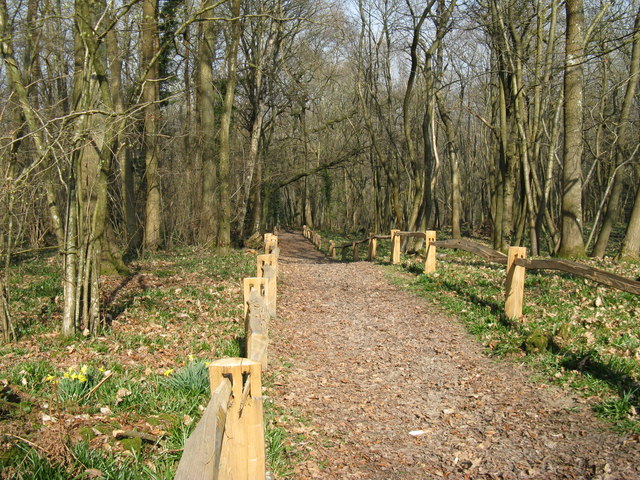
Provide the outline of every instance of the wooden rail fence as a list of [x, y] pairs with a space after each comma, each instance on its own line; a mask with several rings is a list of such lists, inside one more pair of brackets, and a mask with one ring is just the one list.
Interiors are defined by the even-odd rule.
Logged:
[[[358, 245], [368, 243], [368, 261], [376, 260], [377, 240], [391, 239], [390, 263], [400, 264], [401, 242], [402, 237], [420, 238], [425, 242], [424, 274], [436, 273], [436, 248], [458, 249], [478, 255], [489, 262], [506, 265], [505, 298], [505, 315], [512, 320], [521, 318], [524, 299], [524, 286], [526, 269], [560, 271], [591, 280], [597, 283], [640, 296], [640, 282], [609, 272], [591, 267], [574, 261], [554, 259], [527, 259], [526, 247], [509, 247], [507, 255], [474, 241], [463, 239], [436, 241], [436, 231], [408, 232], [392, 229], [389, 235], [381, 235], [371, 234], [368, 238], [337, 246], [334, 241], [329, 241], [329, 256], [333, 259], [337, 258], [336, 250], [341, 250], [343, 261], [347, 256], [348, 249], [351, 249], [354, 260], [360, 259]], [[305, 225], [302, 234], [321, 249], [322, 239], [319, 233], [314, 232]]]
[[183, 454], [175, 476], [175, 480], [262, 480], [266, 478], [266, 468], [261, 375], [268, 368], [268, 321], [276, 315], [277, 271], [279, 251], [277, 235], [265, 233], [264, 240], [265, 253], [257, 256], [257, 277], [244, 278], [243, 282], [244, 316], [246, 339], [246, 358], [223, 358], [212, 363], [208, 366], [211, 391], [211, 398], [198, 424], [185, 443]]

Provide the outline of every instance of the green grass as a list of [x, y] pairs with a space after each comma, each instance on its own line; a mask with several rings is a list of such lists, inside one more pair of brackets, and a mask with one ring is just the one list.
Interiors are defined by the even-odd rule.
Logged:
[[[101, 478], [106, 480], [173, 479], [173, 474], [163, 461], [153, 465], [153, 469], [139, 458], [133, 457], [124, 457], [112, 455], [92, 449], [84, 441], [72, 445], [72, 463], [68, 465], [49, 461], [37, 450], [24, 443], [19, 443], [13, 449], [11, 457], [13, 466], [0, 464], [9, 470], [9, 478], [17, 480], [58, 480], [87, 479], [92, 478], [92, 471], [99, 470], [102, 474]], [[15, 464], [20, 465], [19, 469], [15, 469]]]
[[[0, 411], [0, 431], [4, 431], [4, 422], [11, 422], [11, 428], [20, 430], [26, 442], [13, 437], [1, 437], [3, 446], [0, 450], [0, 478], [33, 479], [82, 479], [89, 468], [102, 471], [105, 479], [172, 479], [186, 439], [194, 429], [209, 398], [207, 363], [218, 358], [244, 356], [241, 288], [242, 278], [255, 275], [255, 256], [239, 251], [228, 251], [224, 256], [198, 249], [182, 249], [175, 252], [163, 252], [141, 259], [132, 268], [136, 275], [105, 282], [105, 297], [113, 294], [111, 302], [102, 305], [113, 325], [98, 336], [62, 338], [57, 333], [60, 326], [60, 266], [55, 258], [33, 258], [12, 267], [10, 308], [21, 333], [18, 342], [0, 346], [0, 379], [6, 379], [8, 387], [21, 398], [17, 407]], [[161, 439], [158, 443], [126, 446], [111, 435], [116, 428], [157, 432]], [[54, 418], [55, 424], [70, 441], [55, 455], [47, 445], [59, 442], [60, 434], [53, 440], [41, 417], [45, 414]], [[281, 426], [269, 424], [267, 436], [275, 451], [287, 440]], [[289, 458], [275, 455], [272, 471], [287, 471]], [[66, 422], [67, 415], [73, 416], [74, 422]], [[109, 452], [97, 446], [108, 445]]]

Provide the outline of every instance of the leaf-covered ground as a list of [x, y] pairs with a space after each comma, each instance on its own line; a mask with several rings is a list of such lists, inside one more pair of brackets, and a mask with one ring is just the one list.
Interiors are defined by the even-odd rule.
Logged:
[[[389, 281], [386, 270], [375, 264], [331, 262], [299, 235], [280, 235], [282, 277], [279, 289], [279, 319], [272, 328], [273, 348], [280, 364], [273, 367], [287, 372], [286, 380], [276, 384], [273, 401], [286, 411], [297, 412], [295, 418], [284, 414], [276, 419], [290, 434], [289, 447], [302, 453], [295, 478], [349, 479], [496, 478], [565, 478], [640, 479], [639, 436], [629, 430], [616, 434], [609, 423], [595, 417], [591, 400], [568, 388], [532, 381], [535, 371], [515, 351], [520, 341], [514, 342], [514, 352], [507, 360], [488, 356], [485, 347], [466, 331], [463, 322], [442, 312], [450, 291], [431, 292], [430, 302]], [[416, 281], [396, 271], [397, 283], [408, 285]], [[473, 297], [474, 301], [491, 312], [492, 304]], [[439, 295], [443, 305], [433, 305]], [[499, 303], [499, 288], [494, 303]]]

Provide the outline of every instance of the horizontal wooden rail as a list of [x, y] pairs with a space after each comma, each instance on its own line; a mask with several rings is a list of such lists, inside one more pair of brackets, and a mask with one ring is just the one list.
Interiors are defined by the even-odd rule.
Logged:
[[232, 386], [229, 378], [223, 378], [219, 384], [212, 393], [211, 399], [195, 429], [185, 442], [184, 451], [175, 476], [175, 480], [188, 480], [217, 479], [219, 475], [219, 468], [228, 407], [231, 397]]
[[417, 238], [424, 239], [425, 235], [425, 232], [416, 232], [400, 231], [395, 233], [398, 235], [402, 237], [413, 238]]
[[433, 245], [437, 247], [461, 250], [476, 254], [491, 262], [506, 265], [507, 263], [507, 255], [499, 251], [490, 248], [479, 243], [464, 239], [451, 239], [449, 240], [442, 240], [433, 242]]
[[630, 293], [640, 295], [640, 282], [635, 280], [602, 270], [591, 267], [575, 262], [566, 260], [546, 259], [516, 259], [514, 264], [533, 270], [554, 270], [561, 271], [591, 280], [604, 285]]

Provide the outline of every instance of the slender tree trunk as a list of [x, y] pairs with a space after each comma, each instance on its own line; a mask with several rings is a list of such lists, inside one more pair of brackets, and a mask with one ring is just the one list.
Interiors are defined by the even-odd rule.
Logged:
[[507, 102], [511, 100], [508, 76], [507, 74], [501, 74], [499, 84], [500, 102], [499, 106], [500, 118], [500, 177], [502, 181], [502, 195], [500, 237], [500, 249], [506, 251], [511, 244], [513, 231], [514, 190], [515, 186], [515, 165], [516, 161], [511, 131], [511, 117]]
[[127, 251], [132, 251], [138, 248], [140, 243], [140, 230], [137, 223], [136, 212], [133, 163], [127, 144], [125, 133], [126, 126], [125, 111], [125, 105], [122, 87], [122, 56], [115, 30], [113, 29], [107, 33], [106, 42], [109, 60], [109, 67], [111, 74], [111, 93], [113, 100], [115, 113], [119, 116], [117, 131], [118, 139], [116, 156], [120, 174], [120, 186], [121, 206], [123, 214], [127, 240]]
[[[6, 0], [0, 0], [0, 49], [5, 66], [8, 82], [16, 95], [28, 128], [31, 133], [38, 154], [41, 159], [45, 160], [44, 164], [48, 166], [50, 157], [37, 118], [37, 113], [32, 105], [14, 54], [13, 46], [11, 42], [12, 34], [12, 27], [8, 14]], [[45, 172], [44, 185], [52, 228], [56, 237], [57, 243], [60, 247], [64, 242], [63, 221], [59, 210], [57, 198], [53, 182], [50, 177], [51, 173]]]
[[582, 199], [582, 154], [583, 150], [582, 133], [583, 121], [582, 117], [583, 107], [583, 69], [582, 64], [584, 57], [584, 7], [583, 0], [566, 0], [566, 49], [564, 79], [564, 124], [565, 138], [563, 154], [561, 239], [558, 254], [563, 257], [578, 257], [586, 255], [583, 236]]
[[[100, 302], [99, 277], [103, 252], [109, 253], [110, 246], [106, 235], [108, 191], [108, 179], [117, 143], [117, 119], [110, 112], [114, 112], [107, 72], [106, 49], [102, 43], [104, 36], [96, 27], [104, 16], [106, 7], [105, 2], [92, 2], [88, 0], [75, 0], [75, 62], [73, 107], [75, 112], [74, 135], [76, 142], [73, 153], [68, 191], [68, 201], [65, 245], [63, 335], [72, 335], [79, 327], [87, 334], [96, 333], [103, 324], [100, 317]], [[88, 114], [89, 111], [108, 112]]]
[[443, 122], [447, 142], [445, 147], [450, 164], [451, 182], [451, 207], [452, 217], [451, 221], [452, 231], [452, 236], [455, 240], [461, 238], [461, 196], [460, 171], [458, 157], [457, 137], [455, 127], [447, 109], [441, 96], [440, 91], [436, 96], [440, 116]]
[[256, 163], [256, 167], [252, 182], [251, 199], [250, 203], [251, 207], [250, 225], [253, 232], [259, 232], [263, 226], [262, 217], [262, 175], [263, 163], [260, 158]]
[[[624, 260], [638, 261], [640, 258], [640, 187], [637, 186], [634, 204], [625, 235], [618, 257], [619, 259]], [[635, 175], [636, 179], [640, 179], [640, 163], [635, 163]]]
[[144, 0], [143, 5], [142, 38], [142, 61], [148, 72], [143, 84], [144, 116], [145, 177], [146, 183], [146, 190], [144, 244], [146, 250], [154, 251], [160, 247], [161, 241], [160, 231], [161, 223], [161, 203], [160, 182], [158, 160], [158, 127], [160, 113], [158, 101], [159, 97], [159, 90], [158, 85], [159, 69], [158, 62], [153, 60], [159, 49], [159, 42], [157, 24], [157, 0]]
[[[213, 10], [208, 10], [203, 16], [199, 25], [200, 38], [197, 62], [198, 73], [197, 77], [198, 89], [197, 93], [198, 135], [201, 143], [202, 159], [202, 178], [198, 240], [201, 245], [210, 246], [215, 245], [218, 221], [218, 201], [216, 189], [216, 147], [215, 114], [216, 93], [214, 88], [213, 75], [213, 65], [215, 57], [215, 39], [217, 35], [217, 30], [213, 16]], [[210, 8], [213, 4], [212, 0], [205, 0], [204, 8]]]
[[640, 79], [640, 8], [636, 15], [634, 26], [632, 51], [629, 75], [617, 128], [616, 143], [615, 148], [616, 156], [613, 185], [603, 221], [592, 255], [596, 257], [603, 257], [614, 223], [619, 211], [619, 207], [623, 184], [623, 176], [620, 168], [624, 161], [624, 153], [629, 150], [631, 142], [630, 115], [638, 83]]
[[439, 169], [439, 160], [436, 143], [435, 122], [435, 102], [428, 100], [424, 113], [422, 126], [423, 134], [423, 151], [425, 167], [424, 210], [423, 215], [426, 227], [430, 225], [433, 210], [433, 196], [436, 189], [437, 176]]
[[[411, 170], [412, 176], [411, 180], [413, 192], [413, 200], [410, 205], [407, 228], [410, 230], [415, 230], [421, 207], [424, 200], [424, 172], [418, 162], [416, 149], [411, 133], [412, 118], [411, 117], [411, 104], [416, 77], [418, 69], [418, 47], [420, 39], [422, 27], [430, 12], [435, 0], [430, 0], [424, 8], [422, 14], [413, 28], [413, 36], [410, 48], [410, 55], [411, 65], [402, 105], [403, 121], [403, 131], [407, 148], [408, 159]], [[413, 244], [413, 239], [408, 239], [409, 245]]]
[[218, 232], [217, 237], [217, 246], [223, 248], [229, 247], [231, 243], [231, 228], [230, 167], [230, 132], [237, 76], [237, 54], [241, 33], [240, 12], [241, 0], [232, 0], [231, 7], [230, 34], [226, 57], [227, 71], [227, 77], [226, 90], [222, 109], [219, 138], [220, 144], [218, 170], [220, 207]]

